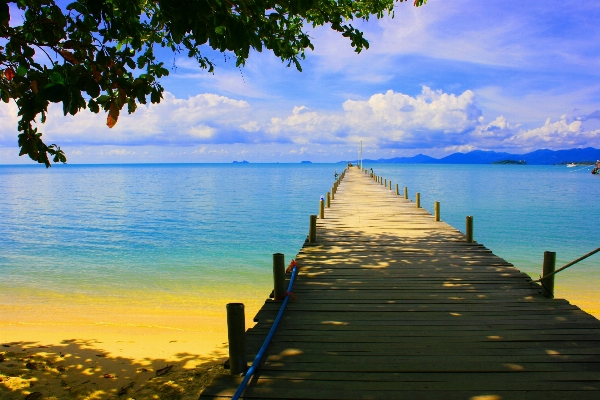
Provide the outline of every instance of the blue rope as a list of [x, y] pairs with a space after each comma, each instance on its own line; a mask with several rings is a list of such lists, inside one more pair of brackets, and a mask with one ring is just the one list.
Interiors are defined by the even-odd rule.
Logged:
[[289, 294], [293, 286], [297, 271], [297, 266], [294, 266], [288, 287], [288, 289], [277, 316], [262, 346], [256, 356], [251, 366], [248, 370], [243, 380], [240, 384], [233, 396], [231, 400], [238, 400], [246, 388], [249, 381], [257, 369], [276, 330], [289, 300]]

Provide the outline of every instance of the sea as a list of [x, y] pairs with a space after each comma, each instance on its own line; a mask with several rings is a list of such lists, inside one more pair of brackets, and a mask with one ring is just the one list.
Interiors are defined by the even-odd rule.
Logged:
[[[223, 316], [226, 302], [250, 302], [257, 309], [272, 289], [272, 253], [285, 253], [286, 263], [296, 256], [308, 233], [309, 215], [318, 213], [319, 198], [327, 193], [345, 164], [237, 164], [54, 165], [50, 170], [38, 165], [0, 166], [0, 305], [12, 321], [33, 321], [40, 318], [52, 319], [52, 310], [61, 309], [65, 317], [90, 319], [114, 309], [116, 314], [133, 309], [136, 315], [170, 314], [180, 316], [177, 323], [185, 326], [185, 315]], [[474, 216], [474, 239], [536, 279], [541, 273], [544, 250], [557, 252], [557, 268], [600, 246], [600, 176], [591, 175], [589, 168], [568, 168], [564, 166], [486, 165], [364, 164], [365, 168], [407, 189], [411, 200], [419, 191], [423, 208], [432, 212], [435, 200], [441, 203], [441, 219], [464, 232], [466, 215]], [[564, 298], [600, 318], [600, 252], [556, 275], [556, 297]]]

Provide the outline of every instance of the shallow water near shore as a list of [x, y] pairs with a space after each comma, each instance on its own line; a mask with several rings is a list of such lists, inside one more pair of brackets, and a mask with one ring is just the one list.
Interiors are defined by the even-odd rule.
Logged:
[[[342, 172], [343, 164], [156, 164], [152, 165], [58, 165], [47, 171], [39, 166], [0, 166], [0, 343], [23, 332], [65, 332], [66, 338], [93, 334], [95, 329], [160, 337], [170, 343], [179, 335], [204, 337], [204, 348], [225, 343], [225, 303], [245, 302], [248, 323], [270, 293], [272, 253], [283, 252], [288, 263], [299, 250], [307, 234], [309, 215], [317, 213], [319, 196], [331, 189], [335, 171]], [[540, 273], [544, 250], [556, 251], [558, 267], [598, 247], [600, 178], [585, 171], [575, 171], [559, 166], [481, 165], [432, 165], [364, 164], [380, 175], [409, 189], [409, 197], [420, 191], [422, 206], [432, 212], [434, 201], [441, 201], [441, 219], [464, 231], [465, 215], [474, 215], [476, 240], [536, 279]], [[600, 318], [600, 255], [595, 255], [557, 276], [555, 296], [565, 298]]]

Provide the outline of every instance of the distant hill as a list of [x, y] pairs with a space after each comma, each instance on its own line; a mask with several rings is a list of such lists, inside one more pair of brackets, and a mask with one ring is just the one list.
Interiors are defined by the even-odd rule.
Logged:
[[477, 150], [466, 153], [455, 153], [439, 159], [421, 154], [411, 157], [399, 157], [387, 159], [378, 159], [376, 160], [364, 159], [363, 163], [400, 163], [423, 164], [487, 164], [496, 163], [505, 160], [523, 160], [529, 165], [551, 165], [556, 164], [587, 161], [600, 159], [600, 149], [590, 147], [574, 149], [553, 151], [547, 149], [539, 150], [524, 154], [514, 154], [502, 152], [486, 151]]

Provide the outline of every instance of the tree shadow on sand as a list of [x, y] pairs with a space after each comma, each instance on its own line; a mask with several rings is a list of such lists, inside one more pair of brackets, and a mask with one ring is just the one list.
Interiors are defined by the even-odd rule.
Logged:
[[8, 400], [17, 399], [37, 400], [70, 399], [170, 399], [174, 400], [197, 399], [199, 395], [214, 376], [223, 373], [223, 356], [218, 351], [202, 356], [185, 353], [176, 354], [177, 361], [149, 358], [138, 360], [122, 357], [111, 357], [95, 341], [71, 339], [56, 345], [43, 345], [38, 342], [17, 342], [0, 344], [0, 398]]

